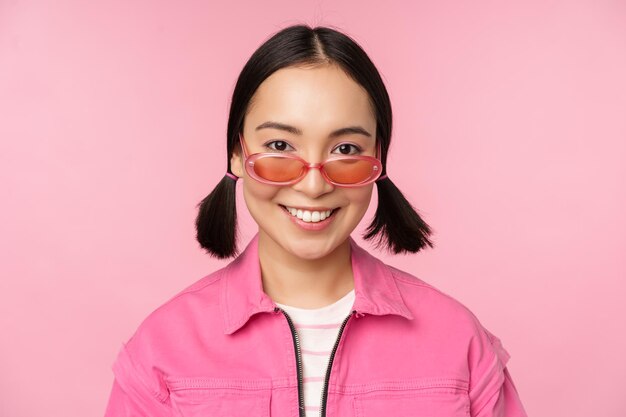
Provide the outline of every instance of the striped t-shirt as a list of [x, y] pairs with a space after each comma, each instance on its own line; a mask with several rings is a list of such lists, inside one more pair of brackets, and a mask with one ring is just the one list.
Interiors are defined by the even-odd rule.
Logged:
[[349, 314], [353, 305], [355, 297], [354, 289], [333, 304], [317, 309], [303, 309], [276, 303], [278, 307], [284, 310], [292, 320], [300, 340], [303, 374], [304, 400], [305, 405], [306, 417], [318, 416], [320, 410], [322, 393], [329, 358], [337, 337], [342, 322]]

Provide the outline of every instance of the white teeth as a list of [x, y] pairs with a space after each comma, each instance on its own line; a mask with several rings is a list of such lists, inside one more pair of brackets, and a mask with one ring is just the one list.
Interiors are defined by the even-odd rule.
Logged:
[[320, 221], [324, 220], [330, 216], [333, 210], [321, 211], [313, 211], [298, 209], [290, 207], [285, 207], [291, 215], [305, 222], [309, 222], [316, 223]]

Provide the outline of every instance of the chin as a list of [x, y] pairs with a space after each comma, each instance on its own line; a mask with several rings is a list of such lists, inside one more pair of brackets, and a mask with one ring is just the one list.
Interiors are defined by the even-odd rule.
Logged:
[[322, 258], [330, 254], [336, 249], [337, 245], [331, 245], [330, 242], [312, 242], [308, 240], [302, 240], [293, 245], [289, 245], [287, 250], [297, 257], [306, 260], [313, 260]]

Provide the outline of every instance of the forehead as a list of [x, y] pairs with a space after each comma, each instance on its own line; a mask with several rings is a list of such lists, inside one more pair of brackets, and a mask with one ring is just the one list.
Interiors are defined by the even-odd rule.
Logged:
[[344, 125], [359, 123], [375, 131], [375, 117], [370, 98], [366, 90], [346, 74], [342, 69], [335, 65], [325, 65], [312, 67], [288, 67], [276, 71], [259, 86], [250, 103], [246, 117], [246, 123], [257, 125], [269, 120], [287, 123], [300, 127], [303, 131], [314, 130], [322, 131], [335, 129]]

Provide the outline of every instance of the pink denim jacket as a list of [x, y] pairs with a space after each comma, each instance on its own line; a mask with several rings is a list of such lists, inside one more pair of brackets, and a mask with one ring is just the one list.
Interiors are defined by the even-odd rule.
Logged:
[[[115, 377], [105, 417], [166, 416], [203, 417], [237, 416], [256, 417], [304, 417], [299, 342], [290, 319], [263, 291], [258, 256], [258, 239], [257, 235], [241, 255], [224, 268], [201, 279], [175, 296], [148, 316], [127, 343], [123, 345], [113, 366]], [[330, 358], [320, 416], [336, 417], [427, 416], [448, 417], [527, 416], [506, 367], [509, 355], [496, 337], [487, 331], [465, 306], [419, 279], [385, 264], [366, 252], [350, 239], [356, 299], [351, 313], [344, 321]]]

